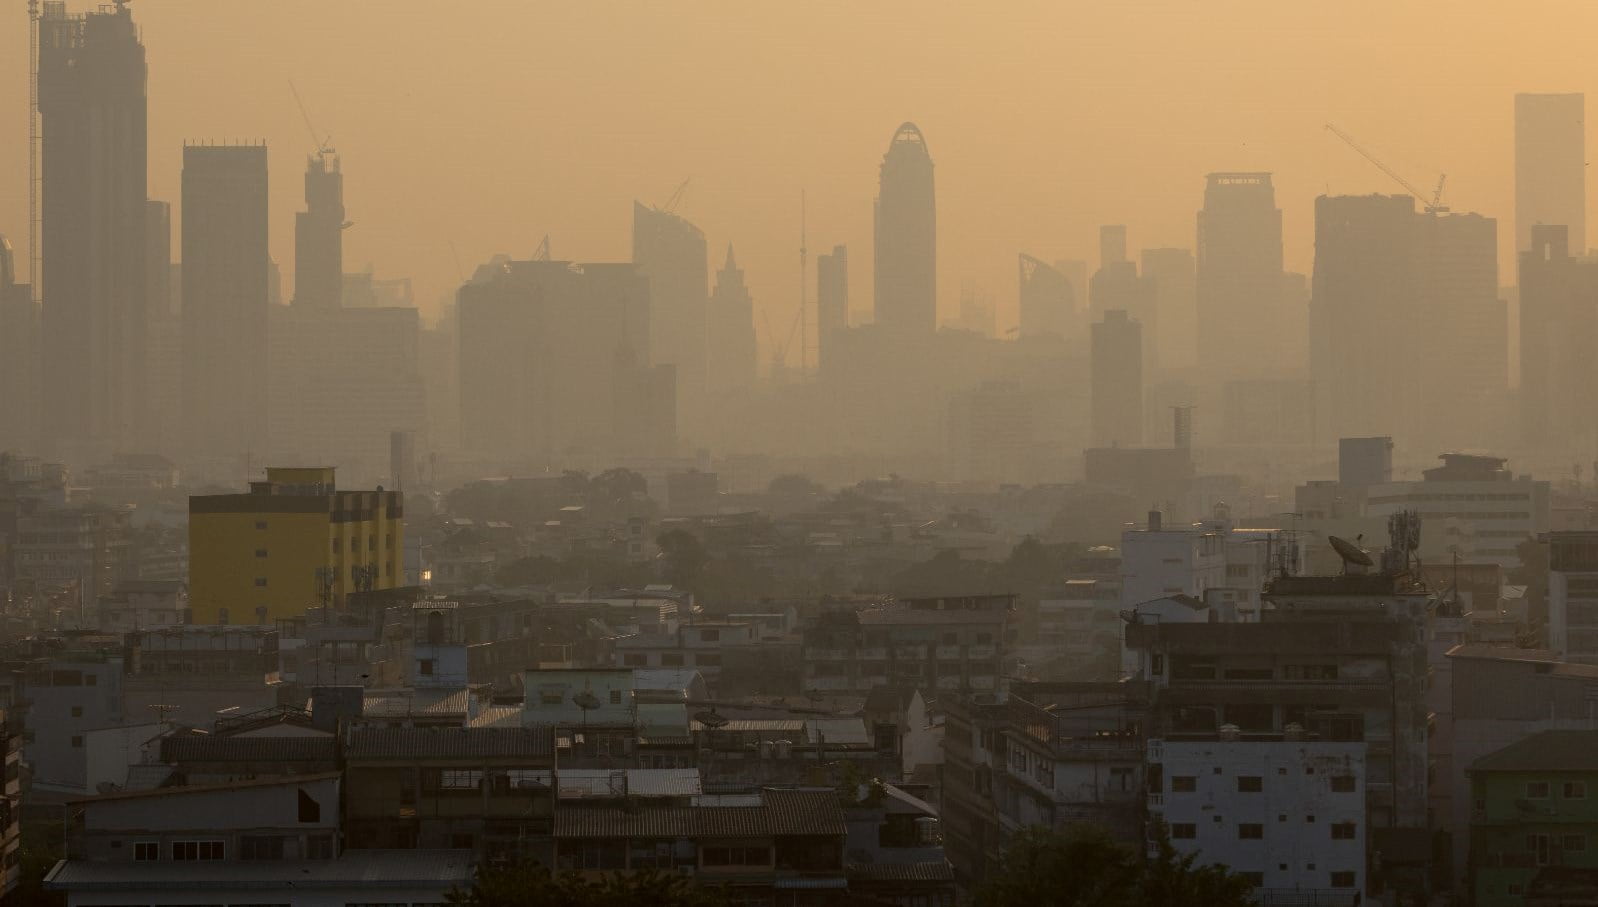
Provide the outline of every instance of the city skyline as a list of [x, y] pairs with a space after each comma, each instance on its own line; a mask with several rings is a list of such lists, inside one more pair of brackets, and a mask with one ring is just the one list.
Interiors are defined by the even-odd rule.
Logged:
[[[711, 248], [736, 242], [757, 305], [785, 325], [799, 296], [794, 271], [800, 189], [809, 192], [811, 245], [869, 247], [875, 175], [885, 133], [906, 119], [917, 123], [936, 147], [940, 174], [939, 315], [954, 319], [961, 285], [972, 279], [998, 304], [1000, 332], [1015, 324], [1014, 254], [1023, 248], [1048, 261], [1089, 257], [1098, 223], [1128, 223], [1144, 247], [1193, 247], [1192, 215], [1202, 204], [1204, 173], [1216, 170], [1270, 170], [1284, 218], [1285, 267], [1308, 273], [1315, 194], [1396, 191], [1393, 183], [1321, 129], [1336, 121], [1414, 183], [1428, 187], [1446, 171], [1453, 207], [1513, 221], [1513, 94], [1518, 91], [1582, 91], [1585, 75], [1558, 52], [1595, 13], [1571, 2], [1539, 4], [1544, 14], [1502, 27], [1484, 5], [1455, 11], [1444, 39], [1420, 11], [1354, 7], [1323, 14], [1244, 3], [1208, 46], [1190, 39], [1197, 11], [1163, 3], [1138, 10], [1023, 11], [1034, 27], [1009, 39], [1006, 62], [959, 54], [962, 41], [1003, 34], [1008, 25], [949, 10], [917, 21], [887, 62], [867, 54], [898, 21], [893, 4], [850, 19], [841, 6], [807, 7], [805, 13], [708, 7], [704, 15], [769, 43], [773, 51], [755, 60], [647, 9], [628, 18], [577, 9], [526, 20], [518, 9], [493, 9], [507, 38], [475, 34], [496, 64], [479, 69], [388, 63], [434, 37], [445, 43], [479, 17], [440, 18], [430, 11], [387, 10], [379, 23], [354, 6], [149, 6], [135, 11], [150, 47], [150, 198], [176, 201], [182, 140], [202, 137], [266, 139], [273, 171], [271, 251], [292, 287], [293, 213], [302, 209], [297, 176], [313, 147], [288, 84], [294, 80], [322, 137], [330, 135], [346, 166], [350, 270], [372, 264], [380, 275], [411, 276], [428, 319], [465, 271], [499, 251], [525, 257], [547, 232], [559, 258], [625, 259], [630, 200], [663, 201], [684, 178], [694, 178], [681, 213], [705, 229]], [[652, 48], [595, 79], [556, 42], [538, 41], [539, 29], [602, 25], [616, 38], [598, 51], [607, 59], [641, 43]], [[1474, 37], [1510, 45], [1503, 61], [1477, 60], [1471, 81], [1442, 85], [1426, 73], [1461, 68]], [[0, 221], [13, 239], [26, 235], [26, 183], [15, 178], [0, 186]], [[437, 198], [459, 196], [477, 216], [467, 219], [405, 191], [418, 168], [436, 176]], [[669, 62], [666, 46], [710, 56], [694, 73], [652, 82], [645, 74]], [[845, 110], [827, 101], [829, 86], [843, 92], [851, 65], [882, 73]], [[283, 49], [269, 60], [227, 53], [227, 37], [247, 31]], [[0, 23], [0, 44], [25, 57], [27, 21], [21, 11]], [[869, 312], [872, 273], [867, 262], [849, 275], [856, 319]], [[1380, 57], [1363, 45], [1374, 20], [1405, 39]], [[1106, 55], [1109, 47], [1141, 30], [1140, 68]], [[1176, 67], [1210, 57], [1219, 45], [1239, 64], [1180, 75]], [[0, 104], [22, 123], [26, 85], [8, 82]], [[0, 148], [0, 170], [25, 173], [25, 146]], [[808, 66], [804, 48], [832, 47], [835, 69]], [[528, 110], [526, 127], [492, 129], [508, 110]], [[537, 59], [535, 91], [512, 67], [516, 59]], [[1513, 240], [1500, 230], [1500, 272], [1511, 273]], [[511, 54], [510, 35], [520, 35], [538, 54]], [[227, 98], [249, 88], [259, 103], [230, 106]], [[1071, 126], [1035, 122], [1039, 104]], [[460, 167], [462, 140], [472, 141], [474, 167]], [[711, 109], [725, 100], [741, 112], [730, 121]], [[735, 62], [748, 71], [731, 85], [724, 77]], [[595, 141], [578, 155], [571, 136]], [[182, 41], [180, 34], [211, 35], [219, 40]], [[790, 101], [757, 107], [756, 96]], [[1544, 35], [1549, 20], [1571, 25]], [[659, 45], [630, 38], [660, 33]], [[825, 128], [826, 143], [803, 138]]]

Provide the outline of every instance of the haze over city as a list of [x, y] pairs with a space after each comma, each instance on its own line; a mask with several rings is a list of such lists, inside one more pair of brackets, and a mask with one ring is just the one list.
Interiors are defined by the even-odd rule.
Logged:
[[1299, 4], [1281, 2], [638, 4], [312, 0], [0, 0], [0, 425], [0, 905], [30, 907], [618, 907], [1598, 907], [1598, 407], [1598, 256], [1589, 217], [1591, 3]]

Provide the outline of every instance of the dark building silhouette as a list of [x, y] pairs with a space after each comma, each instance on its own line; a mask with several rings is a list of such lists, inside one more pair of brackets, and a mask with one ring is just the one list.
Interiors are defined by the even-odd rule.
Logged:
[[1051, 335], [1062, 337], [1068, 336], [1077, 305], [1074, 288], [1066, 274], [1039, 259], [1022, 252], [1019, 256], [1019, 327], [1021, 336], [1026, 337]]
[[640, 351], [649, 344], [651, 283], [631, 263], [579, 264], [563, 261], [514, 261], [499, 259], [482, 266], [458, 293], [459, 366], [462, 445], [468, 451], [504, 460], [544, 462], [570, 452], [585, 451], [632, 456], [668, 455], [675, 446], [673, 372], [669, 364], [652, 368]]
[[145, 244], [146, 248], [145, 276], [148, 313], [145, 325], [145, 346], [143, 447], [168, 454], [178, 451], [183, 443], [181, 374], [182, 370], [181, 323], [177, 301], [178, 278], [172, 262], [171, 204], [150, 199], [146, 204]]
[[0, 444], [8, 448], [27, 448], [37, 443], [39, 426], [40, 356], [40, 320], [38, 306], [32, 301], [31, 286], [17, 281], [14, 250], [9, 240], [0, 234]]
[[896, 131], [880, 168], [879, 193], [875, 203], [874, 298], [875, 322], [891, 333], [899, 336], [932, 334], [937, 324], [936, 245], [936, 214], [933, 164], [925, 139], [916, 124], [905, 122]]
[[1100, 229], [1100, 267], [1089, 280], [1089, 302], [1091, 318], [1104, 318], [1109, 311], [1122, 310], [1139, 323], [1143, 338], [1142, 361], [1144, 381], [1150, 381], [1158, 368], [1157, 346], [1159, 331], [1155, 289], [1151, 281], [1139, 274], [1137, 264], [1126, 258], [1127, 241], [1126, 228], [1120, 225], [1107, 225]]
[[1335, 434], [1419, 436], [1443, 446], [1482, 446], [1501, 408], [1507, 382], [1506, 315], [1497, 297], [1496, 222], [1478, 215], [1417, 212], [1411, 196], [1318, 197], [1311, 316], [1311, 370]]
[[265, 145], [185, 145], [182, 184], [183, 411], [188, 451], [191, 455], [232, 457], [263, 450], [266, 443], [269, 309], [268, 290], [268, 157]]
[[1568, 449], [1578, 442], [1591, 443], [1593, 430], [1598, 426], [1589, 395], [1598, 384], [1598, 360], [1593, 354], [1598, 337], [1598, 265], [1575, 257], [1568, 246], [1569, 227], [1562, 225], [1534, 225], [1531, 229], [1531, 246], [1519, 254], [1520, 392], [1521, 427], [1525, 442]]
[[756, 382], [757, 352], [752, 298], [745, 284], [743, 270], [737, 266], [733, 249], [729, 243], [724, 267], [717, 272], [716, 285], [710, 301], [709, 334], [710, 341], [709, 388], [712, 400], [721, 401], [733, 396], [747, 394]]
[[849, 328], [849, 299], [847, 246], [837, 244], [831, 252], [819, 255], [817, 259], [817, 290], [816, 297], [819, 361], [824, 369], [828, 355], [836, 352], [831, 349], [839, 332]]
[[1195, 341], [1197, 315], [1196, 311], [1195, 260], [1191, 250], [1180, 248], [1144, 249], [1141, 254], [1142, 277], [1149, 283], [1154, 299], [1155, 320], [1159, 327], [1159, 348], [1156, 352], [1156, 360], [1166, 369], [1190, 368], [1198, 360], [1199, 350]]
[[297, 213], [295, 222], [294, 305], [327, 309], [340, 306], [343, 292], [342, 232], [346, 221], [342, 193], [342, 175], [338, 157], [328, 154], [319, 154], [308, 158], [304, 182], [306, 210]]
[[1580, 93], [1515, 95], [1515, 224], [1517, 253], [1532, 248], [1531, 228], [1537, 225], [1562, 225], [1568, 227], [1568, 246], [1578, 257], [1586, 252], [1585, 231], [1585, 146], [1584, 95]]
[[39, 29], [39, 110], [42, 126], [42, 281], [45, 407], [45, 434], [67, 450], [105, 452], [106, 448], [134, 443], [141, 418], [145, 307], [145, 215], [147, 158], [145, 52], [127, 6], [120, 4], [80, 16], [68, 16], [62, 3], [46, 3]]
[[707, 347], [709, 278], [706, 241], [702, 230], [679, 215], [635, 202], [633, 226], [633, 265], [648, 281], [649, 331], [646, 337], [649, 360], [654, 364], [671, 364], [677, 369], [677, 416], [684, 431], [692, 437], [703, 432], [709, 415], [706, 406], [708, 357]]
[[1093, 444], [1098, 447], [1141, 445], [1143, 438], [1143, 393], [1144, 383], [1143, 354], [1146, 342], [1141, 325], [1125, 311], [1117, 309], [1105, 312], [1102, 321], [1091, 325], [1091, 404]]
[[1220, 379], [1259, 378], [1291, 365], [1281, 354], [1289, 324], [1284, 305], [1282, 214], [1276, 204], [1270, 173], [1208, 173], [1203, 207], [1198, 213], [1196, 291], [1198, 350], [1208, 374]]

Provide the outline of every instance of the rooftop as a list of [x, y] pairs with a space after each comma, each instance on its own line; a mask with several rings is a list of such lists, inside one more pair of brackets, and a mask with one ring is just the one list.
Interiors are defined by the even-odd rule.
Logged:
[[847, 828], [837, 794], [831, 790], [766, 790], [761, 792], [759, 806], [630, 806], [576, 803], [564, 806], [555, 813], [554, 834], [557, 838], [688, 837], [846, 836]]
[[542, 725], [522, 728], [489, 727], [387, 728], [357, 728], [352, 730], [346, 748], [347, 759], [355, 760], [385, 760], [479, 758], [552, 758], [554, 754], [554, 735], [551, 726]]
[[470, 850], [348, 850], [335, 860], [304, 861], [294, 860], [192, 862], [94, 862], [75, 860], [58, 862], [44, 879], [46, 889], [79, 891], [98, 890], [119, 893], [142, 890], [277, 887], [309, 888], [358, 885], [370, 888], [454, 887], [471, 882], [475, 872], [475, 853]]
[[1575, 772], [1598, 773], [1598, 731], [1545, 731], [1521, 740], [1475, 761], [1470, 768], [1470, 772]]

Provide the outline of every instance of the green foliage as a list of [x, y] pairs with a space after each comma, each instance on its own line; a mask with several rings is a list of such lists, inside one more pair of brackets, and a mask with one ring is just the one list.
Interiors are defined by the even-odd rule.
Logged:
[[679, 529], [672, 529], [661, 534], [655, 539], [663, 560], [663, 574], [667, 582], [680, 589], [698, 592], [702, 574], [709, 560], [708, 555], [699, 539], [690, 533]]
[[1223, 867], [1198, 867], [1192, 855], [1179, 855], [1162, 832], [1155, 857], [1145, 861], [1131, 848], [1112, 839], [1104, 830], [1089, 826], [1075, 826], [1063, 832], [1031, 827], [1010, 839], [1000, 869], [976, 892], [975, 907], [1138, 907], [1157, 904], [1163, 907], [1246, 907], [1253, 903], [1253, 885]]
[[662, 907], [720, 907], [729, 903], [718, 891], [700, 888], [687, 879], [650, 870], [606, 876], [603, 880], [588, 879], [572, 872], [555, 877], [539, 865], [527, 863], [504, 868], [483, 867], [470, 890], [450, 892], [446, 902], [459, 907], [630, 907], [647, 904]]

